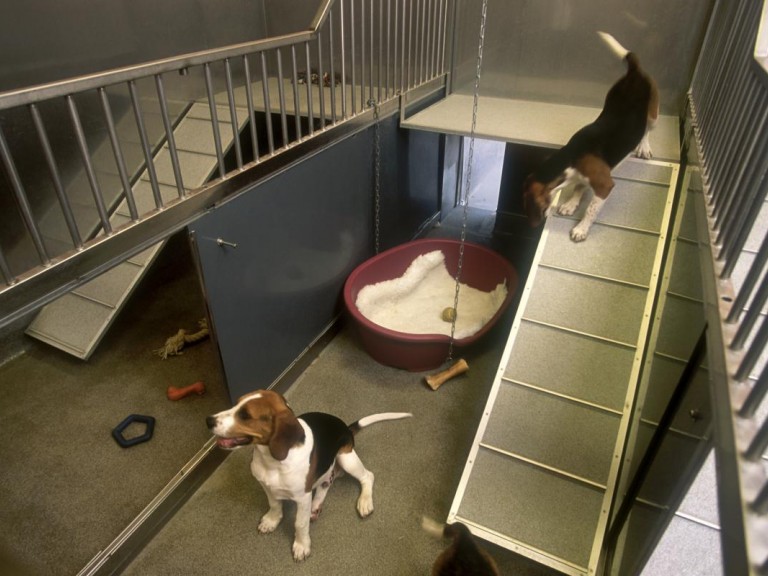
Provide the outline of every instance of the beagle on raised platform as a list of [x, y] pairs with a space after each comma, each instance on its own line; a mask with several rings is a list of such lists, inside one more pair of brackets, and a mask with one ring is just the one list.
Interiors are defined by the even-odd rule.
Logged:
[[574, 215], [588, 186], [594, 193], [582, 219], [571, 231], [571, 240], [578, 242], [586, 239], [591, 226], [614, 186], [611, 170], [633, 150], [638, 157], [649, 159], [652, 155], [647, 133], [654, 125], [659, 115], [659, 97], [656, 83], [640, 66], [637, 56], [624, 48], [609, 34], [597, 32], [614, 53], [627, 62], [627, 73], [608, 90], [603, 109], [597, 119], [574, 134], [565, 146], [555, 153], [526, 179], [523, 192], [524, 203], [530, 226], [538, 226], [549, 209], [555, 187], [575, 184], [572, 197], [558, 208], [558, 214]]
[[338, 468], [360, 481], [362, 491], [356, 504], [360, 517], [366, 517], [374, 511], [372, 493], [374, 474], [364, 467], [354, 449], [354, 434], [361, 429], [377, 422], [410, 417], [411, 413], [384, 413], [367, 416], [348, 426], [334, 415], [316, 412], [295, 416], [282, 395], [272, 391], [260, 390], [242, 397], [234, 407], [206, 418], [207, 426], [217, 438], [217, 445], [227, 450], [249, 445], [254, 447], [250, 471], [263, 487], [269, 503], [269, 511], [262, 517], [258, 527], [259, 532], [268, 533], [275, 530], [283, 517], [282, 500], [296, 501], [295, 538], [292, 549], [295, 561], [300, 561], [309, 556], [311, 544], [309, 533], [310, 520], [316, 520]]

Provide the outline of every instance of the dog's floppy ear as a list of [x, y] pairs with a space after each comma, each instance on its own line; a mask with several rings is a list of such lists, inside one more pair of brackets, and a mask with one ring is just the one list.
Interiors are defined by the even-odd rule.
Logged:
[[295, 415], [289, 410], [284, 410], [275, 414], [273, 418], [273, 430], [272, 435], [269, 441], [269, 449], [272, 457], [279, 461], [285, 460], [291, 447], [304, 442], [305, 438], [304, 430]]

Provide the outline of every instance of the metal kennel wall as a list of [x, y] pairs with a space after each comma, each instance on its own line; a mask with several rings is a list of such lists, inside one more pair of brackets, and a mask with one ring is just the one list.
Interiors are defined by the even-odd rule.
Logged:
[[767, 403], [768, 369], [765, 362], [768, 339], [768, 321], [765, 316], [768, 279], [765, 275], [768, 247], [766, 196], [768, 189], [768, 74], [766, 70], [766, 7], [760, 2], [745, 0], [717, 3], [689, 95], [686, 131], [693, 158], [700, 162], [702, 193], [698, 195], [697, 214], [700, 230], [705, 231], [699, 242], [708, 329], [708, 351], [715, 426], [715, 452], [724, 568], [727, 574], [764, 574], [768, 568], [768, 478], [766, 474], [766, 449], [768, 445]]

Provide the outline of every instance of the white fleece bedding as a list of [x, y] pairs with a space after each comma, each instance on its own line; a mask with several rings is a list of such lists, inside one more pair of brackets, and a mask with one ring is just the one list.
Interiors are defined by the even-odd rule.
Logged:
[[[444, 308], [453, 308], [456, 282], [446, 268], [444, 254], [439, 249], [416, 257], [401, 277], [365, 286], [359, 292], [356, 302], [357, 308], [369, 320], [383, 327], [410, 334], [441, 334], [450, 336], [451, 323], [441, 319]], [[491, 319], [501, 306], [507, 295], [507, 285], [502, 281], [492, 292], [485, 292], [460, 283], [458, 313], [454, 338], [461, 339], [474, 335]]]

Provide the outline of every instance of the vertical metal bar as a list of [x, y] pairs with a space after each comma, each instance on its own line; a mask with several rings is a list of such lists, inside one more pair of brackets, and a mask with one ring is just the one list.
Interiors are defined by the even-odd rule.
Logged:
[[277, 47], [276, 51], [278, 72], [278, 88], [282, 136], [283, 140], [282, 143], [285, 148], [288, 144], [288, 134], [284, 85], [281, 50]]
[[445, 33], [443, 25], [443, 17], [444, 1], [440, 0], [438, 6], [437, 22], [438, 26], [438, 30], [436, 44], [436, 58], [435, 63], [437, 75], [442, 75], [444, 71], [442, 65], [442, 51], [444, 35]]
[[383, 88], [382, 75], [385, 70], [386, 72], [385, 61], [383, 54], [384, 39], [383, 26], [384, 21], [383, 12], [383, 0], [379, 0], [379, 16], [378, 39], [378, 49], [377, 76], [378, 80], [377, 93], [377, 101], [382, 102], [382, 90]]
[[768, 391], [768, 366], [766, 366], [754, 384], [738, 411], [738, 415], [743, 418], [749, 418], [754, 417]]
[[146, 169], [148, 174], [156, 208], [159, 209], [163, 207], [163, 200], [160, 191], [156, 172], [145, 126], [139, 98], [135, 82], [129, 81], [128, 86], [135, 120], [145, 160]]
[[329, 44], [329, 63], [330, 85], [330, 106], [331, 112], [330, 116], [332, 125], [337, 122], [336, 105], [336, 76], [335, 65], [334, 36], [333, 11], [331, 11], [328, 22], [329, 22], [328, 36]]
[[391, 26], [392, 22], [391, 5], [391, 0], [387, 0], [387, 16], [386, 20], [387, 24], [386, 29], [386, 62], [385, 67], [386, 73], [385, 90], [386, 98], [389, 98], [390, 94], [390, 72], [394, 72], [394, 67], [391, 63], [392, 48], [391, 37]]
[[20, 177], [16, 168], [9, 148], [1, 127], [0, 129], [0, 154], [17, 201], [23, 219], [30, 234], [41, 263], [47, 266], [51, 263], [35, 220]]
[[[318, 31], [317, 42], [318, 64], [318, 74], [319, 78], [318, 85], [318, 93], [320, 112], [320, 128], [325, 130], [326, 121], [325, 98], [325, 75], [323, 65], [322, 42], [322, 34]], [[329, 76], [331, 82], [330, 86], [332, 87], [333, 77]]]
[[212, 75], [209, 63], [204, 63], [204, 73], [207, 97], [209, 105], [214, 144], [218, 167], [219, 174], [219, 178], [223, 178], [226, 173], [222, 149], [222, 144], [220, 134], [217, 107], [214, 97]]
[[253, 88], [248, 55], [242, 55], [245, 79], [246, 100], [247, 102], [252, 149], [253, 149], [254, 161], [258, 162], [259, 158], [258, 138], [256, 129], [255, 108], [253, 96]]
[[[308, 123], [308, 132], [311, 137], [314, 133], [314, 124], [313, 101], [312, 94], [311, 65], [309, 42], [305, 42], [305, 55], [307, 71], [308, 71], [309, 80], [306, 85], [307, 87], [307, 101]], [[318, 68], [318, 87], [322, 92], [323, 86], [323, 82], [321, 70]]]
[[432, 8], [432, 0], [426, 0], [425, 10], [426, 32], [424, 41], [426, 46], [425, 49], [425, 79], [431, 78], [431, 68], [432, 46], [433, 29], [432, 28], [433, 20], [431, 16]]
[[343, 120], [347, 118], [347, 92], [346, 69], [346, 50], [345, 37], [344, 14], [344, 0], [339, 0], [340, 4], [339, 8], [340, 34], [341, 67], [341, 96], [342, 102], [341, 111]]
[[[759, 490], [753, 501], [750, 503], [750, 507], [759, 514], [763, 515], [768, 514], [768, 483], [765, 483]], [[765, 565], [762, 568], [764, 572], [766, 567]]]
[[97, 90], [99, 94], [108, 129], [108, 132], [121, 183], [132, 220], [136, 222], [139, 218], [135, 200], [129, 179], [124, 158], [117, 134], [113, 116], [106, 89], [102, 87]]
[[260, 52], [262, 85], [265, 111], [269, 153], [273, 154], [275, 149], [274, 144], [274, 137], [272, 121], [270, 95], [266, 60], [266, 56], [264, 52]]
[[225, 76], [228, 101], [230, 115], [232, 127], [233, 142], [236, 156], [236, 162], [238, 169], [243, 169], [243, 158], [239, 134], [239, 123], [236, 110], [231, 67], [229, 58], [224, 59], [225, 71]]
[[54, 154], [47, 135], [41, 115], [35, 103], [29, 106], [32, 117], [44, 154], [49, 169], [56, 194], [62, 209], [63, 215], [75, 248], [82, 249], [83, 243], [69, 200], [65, 192], [57, 166]]
[[78, 145], [84, 165], [87, 178], [89, 182], [96, 207], [104, 233], [108, 235], [112, 233], [112, 228], [91, 160], [86, 138], [80, 119], [76, 104], [72, 95], [66, 97], [71, 120], [74, 128]]
[[164, 87], [161, 74], [157, 74], [155, 77], [156, 90], [158, 95], [161, 114], [165, 130], [170, 157], [178, 194], [179, 198], [186, 198], [186, 192], [184, 188], [182, 175], [172, 125], [168, 111]]
[[10, 286], [14, 284], [18, 281], [17, 277], [13, 274], [8, 265], [7, 261], [1, 248], [0, 249], [0, 272], [2, 272], [6, 285]]
[[760, 460], [768, 448], [768, 421], [764, 421], [758, 429], [744, 453], [745, 458], [754, 461]]
[[731, 323], [737, 322], [747, 304], [762, 273], [764, 267], [768, 261], [768, 233], [764, 238], [755, 258], [747, 274], [726, 318], [726, 322]]
[[361, 62], [361, 75], [360, 98], [360, 108], [361, 112], [365, 110], [367, 99], [365, 95], [366, 79], [366, 60], [365, 56], [366, 36], [365, 0], [361, 0], [360, 7], [360, 46], [361, 54], [360, 58]]
[[[753, 341], [747, 350], [734, 376], [735, 380], [742, 382], [747, 379], [759, 359], [760, 355], [768, 342], [768, 318], [762, 322]], [[763, 280], [763, 283], [768, 282], [768, 278]]]
[[407, 65], [406, 82], [406, 90], [411, 88], [411, 75], [413, 70], [415, 76], [415, 67], [412, 48], [413, 28], [413, 15], [414, 11], [413, 4], [413, 0], [407, 3], [409, 7], [408, 28], [408, 49], [406, 61]]
[[761, 315], [763, 307], [768, 299], [768, 282], [763, 282], [759, 287], [754, 296], [749, 308], [746, 312], [729, 346], [732, 350], [738, 350], [742, 349], [747, 339], [757, 320]]
[[[292, 80], [292, 87], [294, 107], [294, 123], [296, 134], [296, 140], [302, 140], [301, 121], [301, 114], [300, 97], [298, 85], [298, 75], [296, 51], [295, 45], [291, 45]], [[307, 82], [311, 84], [311, 70], [306, 70]]]
[[356, 52], [357, 48], [355, 36], [355, 0], [350, 0], [350, 32], [351, 36], [350, 40], [351, 48], [351, 93], [352, 115], [356, 115]]
[[419, 67], [419, 83], [423, 83], [425, 79], [426, 68], [427, 48], [426, 44], [428, 35], [427, 30], [427, 0], [420, 0], [421, 6], [421, 23], [420, 44]]
[[369, 59], [369, 71], [370, 75], [369, 80], [369, 90], [367, 102], [369, 107], [374, 100], [374, 41], [375, 37], [374, 28], [374, 0], [370, 0], [370, 4], [369, 9], [370, 15], [369, 19], [370, 23]]
[[399, 89], [401, 94], [405, 93], [407, 84], [406, 83], [407, 79], [405, 65], [405, 58], [406, 50], [405, 52], [406, 40], [406, 4], [407, 0], [403, 0], [403, 7], [400, 20], [400, 28], [401, 32], [400, 37], [400, 78]]

